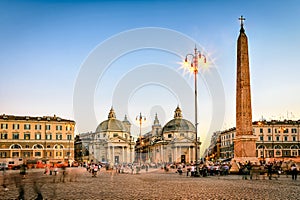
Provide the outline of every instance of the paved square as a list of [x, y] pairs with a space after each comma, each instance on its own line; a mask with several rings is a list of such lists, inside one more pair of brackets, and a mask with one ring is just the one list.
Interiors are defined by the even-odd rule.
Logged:
[[[292, 181], [290, 177], [282, 176], [277, 180], [243, 180], [240, 176], [234, 175], [224, 176], [202, 177], [198, 178], [192, 177], [187, 177], [185, 174], [179, 175], [173, 171], [165, 173], [162, 169], [152, 169], [148, 172], [143, 171], [139, 174], [118, 174], [113, 171], [102, 170], [96, 177], [92, 177], [92, 175], [83, 168], [68, 168], [64, 183], [61, 171], [57, 176], [51, 175], [43, 175], [43, 170], [29, 170], [28, 175], [25, 179], [22, 179], [17, 171], [8, 171], [6, 174], [6, 182], [9, 190], [6, 192], [2, 186], [0, 190], [1, 199], [17, 199], [19, 194], [19, 189], [24, 187], [24, 195], [25, 199], [36, 199], [38, 191], [40, 191], [44, 199], [299, 199], [300, 187], [300, 180]], [[1, 183], [3, 183], [3, 174], [1, 177]]]

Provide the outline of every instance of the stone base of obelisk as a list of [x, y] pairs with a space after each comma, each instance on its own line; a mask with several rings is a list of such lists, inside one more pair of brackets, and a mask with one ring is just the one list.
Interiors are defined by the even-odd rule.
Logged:
[[235, 173], [239, 172], [240, 166], [240, 164], [243, 164], [247, 162], [250, 162], [254, 164], [256, 163], [257, 164], [260, 162], [259, 161], [256, 155], [256, 145], [257, 137], [252, 135], [240, 135], [242, 136], [237, 136], [234, 140], [234, 157], [231, 161], [231, 167], [230, 172]]

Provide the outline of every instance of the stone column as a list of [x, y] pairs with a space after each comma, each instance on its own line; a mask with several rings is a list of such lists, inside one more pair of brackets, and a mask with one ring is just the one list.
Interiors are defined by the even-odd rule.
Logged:
[[188, 148], [188, 153], [189, 157], [188, 162], [191, 162], [191, 156], [190, 145]]
[[115, 157], [114, 152], [115, 154], [114, 150], [114, 146], [112, 146], [112, 156], [113, 164], [115, 164]]
[[161, 145], [160, 150], [161, 148], [160, 153], [160, 159], [161, 161], [159, 162], [164, 162], [163, 153], [163, 145]]
[[124, 151], [124, 146], [122, 146], [122, 162], [125, 162]]
[[107, 161], [111, 162], [112, 161], [111, 158], [111, 151], [110, 150], [111, 146], [108, 146], [107, 148], [108, 154]]

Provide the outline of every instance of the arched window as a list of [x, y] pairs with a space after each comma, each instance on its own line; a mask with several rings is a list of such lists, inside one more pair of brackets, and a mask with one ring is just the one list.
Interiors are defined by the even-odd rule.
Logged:
[[259, 149], [265, 149], [267, 148], [263, 145], [260, 145], [256, 148]]
[[39, 144], [37, 144], [33, 146], [33, 149], [43, 149], [43, 146]]
[[282, 149], [282, 146], [278, 145], [276, 145], [275, 144], [274, 149]]
[[12, 144], [10, 148], [13, 149], [21, 149], [21, 146], [18, 144], [13, 144], [13, 146]]
[[64, 148], [63, 145], [59, 144], [58, 144], [53, 147], [56, 149], [63, 149]]
[[293, 145], [289, 148], [294, 149], [298, 149], [300, 148], [296, 145]]

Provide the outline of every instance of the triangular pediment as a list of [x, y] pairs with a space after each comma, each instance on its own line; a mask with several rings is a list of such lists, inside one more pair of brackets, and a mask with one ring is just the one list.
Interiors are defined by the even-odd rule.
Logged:
[[109, 142], [119, 142], [123, 143], [127, 142], [126, 138], [124, 138], [119, 136], [117, 137], [113, 137], [109, 139]]
[[178, 138], [173, 138], [175, 139], [171, 142], [178, 143], [190, 143], [195, 141], [191, 138], [185, 137], [180, 137]]

